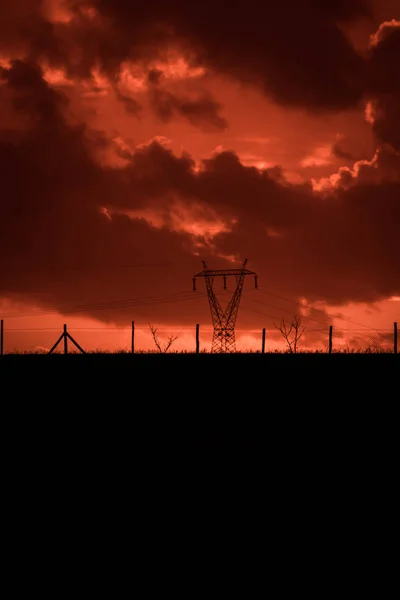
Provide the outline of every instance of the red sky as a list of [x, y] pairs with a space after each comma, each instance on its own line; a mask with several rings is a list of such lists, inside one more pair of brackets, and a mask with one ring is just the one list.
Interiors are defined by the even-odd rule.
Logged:
[[[273, 329], [273, 321], [303, 313], [306, 327], [324, 332], [309, 332], [309, 344], [324, 343], [329, 323], [340, 329], [370, 328], [372, 338], [400, 318], [400, 251], [400, 2], [396, 0], [306, 0], [302, 2], [238, 2], [228, 8], [221, 0], [203, 3], [113, 0], [15, 0], [0, 8], [0, 312], [5, 321], [7, 350], [51, 346], [66, 321], [80, 343], [89, 347], [129, 347], [129, 322], [136, 320], [138, 346], [150, 347], [149, 322], [159, 326], [161, 334], [178, 333], [177, 348], [192, 347], [195, 323], [201, 323], [206, 343], [212, 328], [206, 296], [191, 294], [192, 275], [201, 270], [201, 259], [212, 268], [232, 267], [249, 258], [249, 268], [259, 273], [259, 292], [246, 285], [237, 325], [241, 348], [258, 347], [261, 328]], [[16, 329], [54, 329], [47, 331], [16, 332]]]

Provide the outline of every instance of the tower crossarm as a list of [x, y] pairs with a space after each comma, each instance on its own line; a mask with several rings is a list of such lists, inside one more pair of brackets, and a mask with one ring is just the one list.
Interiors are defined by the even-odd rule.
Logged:
[[[213, 333], [211, 349], [211, 353], [231, 353], [236, 351], [235, 336], [235, 326], [241, 297], [245, 278], [248, 274], [254, 276], [255, 284], [255, 288], [258, 288], [258, 277], [256, 273], [246, 268], [247, 262], [245, 258], [242, 268], [230, 269], [209, 269], [203, 260], [203, 270], [193, 276], [193, 291], [196, 291], [196, 279], [200, 277], [205, 279], [213, 326]], [[230, 300], [224, 310], [222, 308], [213, 287], [214, 277], [223, 277], [223, 289], [227, 291], [227, 277], [234, 276], [236, 280], [236, 285]]]
[[243, 268], [238, 269], [213, 270], [206, 269], [198, 273], [193, 276], [195, 278], [202, 277], [227, 276], [251, 275], [256, 275], [256, 273], [250, 270]]

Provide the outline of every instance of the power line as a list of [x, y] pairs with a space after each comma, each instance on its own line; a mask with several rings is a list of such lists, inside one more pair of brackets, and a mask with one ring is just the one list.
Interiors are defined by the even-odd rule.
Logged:
[[185, 292], [176, 293], [160, 296], [151, 296], [139, 298], [134, 298], [117, 301], [112, 301], [101, 303], [59, 307], [55, 307], [51, 309], [34, 311], [27, 313], [19, 313], [15, 312], [2, 315], [2, 318], [10, 318], [27, 317], [44, 316], [54, 314], [67, 314], [85, 312], [92, 312], [100, 310], [107, 310], [120, 308], [129, 308], [139, 306], [146, 306], [156, 304], [161, 304], [169, 302], [175, 302], [187, 300], [193, 300], [199, 297], [198, 295], [193, 296], [193, 292]]
[[[263, 306], [267, 306], [281, 311], [288, 312], [293, 312], [288, 309], [287, 309], [270, 304], [266, 302], [261, 302], [253, 298], [248, 298], [250, 301], [255, 302]], [[298, 315], [302, 318], [314, 321], [323, 325], [325, 325], [329, 326], [329, 323], [321, 321], [317, 319], [310, 317], [306, 315]], [[268, 316], [270, 315], [266, 315], [264, 316]], [[278, 319], [277, 316], [276, 319]], [[271, 318], [273, 317], [268, 317]]]
[[242, 306], [242, 309], [253, 312], [253, 313], [258, 314], [264, 316], [265, 316], [274, 320], [274, 319], [278, 319], [277, 317], [273, 317], [269, 315], [268, 315], [264, 312], [259, 311], [255, 309], [249, 308], [251, 307]]
[[[291, 303], [296, 304], [302, 307], [306, 306], [311, 309], [318, 310], [310, 304], [306, 302], [301, 302], [294, 300], [288, 298], [271, 292], [263, 291], [265, 290], [260, 290], [261, 293], [267, 294], [281, 299]], [[353, 320], [335, 315], [330, 314], [332, 313], [325, 312], [330, 318], [335, 319], [339, 319], [352, 324], [359, 325], [368, 329], [379, 331], [379, 330], [375, 328]], [[306, 315], [301, 315], [301, 317], [312, 319], [310, 317], [306, 317]], [[324, 324], [330, 325], [325, 322]], [[286, 309], [281, 309], [282, 310], [288, 310]], [[318, 321], [321, 323], [323, 321]]]
[[46, 309], [32, 311], [29, 315], [26, 313], [16, 313], [16, 312], [4, 315], [4, 317], [13, 316], [32, 316], [64, 312], [79, 311], [101, 309], [109, 307], [113, 308], [118, 307], [130, 306], [134, 302], [142, 300], [146, 301], [150, 301], [154, 298], [164, 298], [164, 296], [154, 297], [147, 297], [136, 299], [115, 300], [101, 303], [94, 303], [78, 305], [60, 306], [45, 310]]

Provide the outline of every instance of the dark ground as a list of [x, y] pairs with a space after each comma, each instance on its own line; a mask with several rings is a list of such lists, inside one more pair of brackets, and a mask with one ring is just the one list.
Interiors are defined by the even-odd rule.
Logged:
[[302, 353], [296, 354], [274, 353], [253, 353], [224, 354], [220, 355], [204, 353], [197, 355], [193, 353], [171, 353], [167, 354], [149, 353], [139, 353], [134, 355], [127, 353], [89, 353], [85, 355], [79, 354], [55, 354], [51, 355], [35, 354], [7, 354], [0, 358], [0, 369], [40, 369], [44, 371], [51, 369], [59, 369], [63, 371], [73, 369], [128, 369], [132, 371], [147, 369], [164, 369], [173, 370], [177, 375], [183, 369], [210, 369], [215, 372], [221, 369], [243, 368], [252, 369], [279, 368], [289, 369], [296, 368], [326, 368], [331, 371], [337, 369], [380, 368], [391, 369], [398, 368], [400, 361], [400, 354], [396, 355], [389, 353], [334, 353], [330, 355], [325, 353]]
[[[336, 423], [338, 437], [352, 423], [358, 423], [353, 434], [361, 433], [360, 423], [369, 416], [378, 418], [382, 410], [389, 412], [398, 404], [400, 373], [400, 356], [391, 354], [313, 354], [238, 354], [234, 355], [156, 354], [19, 355], [6, 355], [0, 358], [0, 378], [3, 410], [18, 410], [40, 424], [39, 428], [50, 419], [50, 430], [61, 430], [69, 422], [79, 438], [78, 430], [86, 422], [91, 422], [88, 433], [96, 436], [101, 430], [109, 441], [115, 436], [115, 445], [121, 444], [121, 438], [153, 448], [160, 444], [166, 449], [188, 448], [206, 453], [259, 452], [270, 445], [274, 437], [296, 439], [301, 435], [302, 445], [307, 442], [307, 435], [329, 437]], [[126, 427], [129, 432], [128, 438], [124, 433]]]
[[[157, 355], [5, 356], [0, 359], [0, 426], [2, 446], [2, 477], [5, 517], [11, 521], [18, 546], [31, 536], [29, 557], [37, 551], [37, 540], [44, 540], [58, 564], [61, 558], [56, 544], [65, 545], [69, 557], [83, 551], [85, 569], [93, 541], [108, 560], [107, 537], [112, 530], [110, 549], [131, 561], [131, 547], [138, 547], [147, 560], [156, 548], [177, 560], [174, 548], [178, 544], [193, 562], [193, 546], [203, 550], [202, 562], [214, 552], [219, 569], [227, 541], [241, 561], [243, 550], [260, 561], [259, 547], [271, 549], [281, 564], [280, 581], [287, 575], [287, 552], [297, 564], [302, 556], [309, 566], [317, 564], [309, 548], [326, 563], [330, 546], [334, 567], [347, 548], [352, 570], [357, 539], [370, 554], [372, 529], [392, 532], [392, 506], [397, 502], [399, 373], [400, 357], [387, 355], [209, 356]], [[141, 530], [152, 551], [137, 537]], [[252, 539], [241, 545], [241, 531]], [[53, 534], [44, 536], [45, 527]], [[383, 541], [375, 546], [381, 552]]]
[[[131, 560], [130, 547], [147, 548], [137, 536], [140, 530], [152, 550], [143, 550], [146, 562], [156, 548], [177, 560], [174, 545], [179, 544], [192, 562], [194, 546], [203, 550], [202, 561], [214, 552], [219, 569], [227, 541], [241, 561], [244, 550], [260, 560], [259, 546], [272, 550], [280, 564], [279, 581], [287, 576], [288, 554], [297, 565], [302, 556], [308, 563], [299, 570], [309, 574], [310, 564], [316, 564], [310, 546], [326, 565], [331, 547], [333, 568], [337, 570], [337, 557], [348, 551], [348, 564], [354, 569], [354, 554], [361, 543], [370, 556], [374, 529], [391, 533], [396, 513], [399, 445], [398, 422], [400, 357], [391, 355], [242, 355], [224, 356], [158, 355], [5, 356], [0, 359], [0, 425], [2, 448], [2, 486], [6, 507], [3, 514], [11, 523], [18, 547], [24, 542], [33, 554], [38, 552], [37, 540], [44, 540], [58, 564], [61, 560], [56, 544], [66, 545], [69, 558], [81, 550], [86, 569], [91, 539], [108, 561], [107, 534], [113, 531], [109, 546], [113, 553], [120, 549], [123, 560]], [[241, 546], [241, 531], [251, 538]], [[388, 541], [376, 541], [379, 553]], [[44, 537], [44, 527], [53, 533]], [[317, 579], [318, 591], [324, 583]]]

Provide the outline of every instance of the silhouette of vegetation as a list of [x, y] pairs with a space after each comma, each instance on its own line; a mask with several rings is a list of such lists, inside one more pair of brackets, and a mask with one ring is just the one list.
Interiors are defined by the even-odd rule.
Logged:
[[[386, 348], [380, 348], [373, 346], [369, 346], [363, 349], [359, 348], [350, 348], [348, 345], [341, 348], [333, 349], [332, 354], [339, 355], [378, 355], [380, 354], [393, 355], [393, 350]], [[134, 354], [123, 348], [110, 351], [100, 349], [88, 350], [85, 355], [114, 356], [124, 355], [128, 357], [143, 355], [157, 355], [165, 353], [158, 350], [137, 350]], [[264, 355], [258, 350], [238, 350], [234, 353], [227, 354], [227, 356], [237, 355], [256, 356], [266, 356], [294, 354], [284, 350], [273, 349], [275, 350], [266, 351]], [[8, 352], [0, 359], [4, 359], [8, 356], [46, 356], [48, 352], [37, 350], [20, 350], [15, 350]], [[326, 351], [321, 349], [309, 350], [300, 350], [297, 348], [296, 353], [299, 357], [302, 355], [310, 356], [319, 355], [329, 355]], [[195, 351], [185, 350], [175, 350], [167, 353], [170, 355], [196, 355]], [[219, 356], [223, 355], [212, 354], [205, 349], [201, 349], [200, 355]], [[81, 354], [76, 351], [70, 351], [67, 356], [77, 356]], [[54, 356], [65, 356], [62, 351], [52, 353]]]
[[170, 335], [168, 338], [166, 343], [162, 344], [159, 337], [158, 333], [158, 329], [153, 326], [150, 323], [149, 326], [153, 339], [154, 342], [159, 353], [167, 353], [170, 348], [174, 342], [178, 339], [178, 336], [176, 336]]
[[273, 323], [275, 327], [282, 335], [287, 345], [289, 353], [297, 353], [298, 347], [298, 343], [305, 331], [306, 327], [302, 325], [302, 321], [300, 316], [295, 315], [290, 323], [288, 323], [282, 318], [280, 325], [276, 325], [274, 321]]

